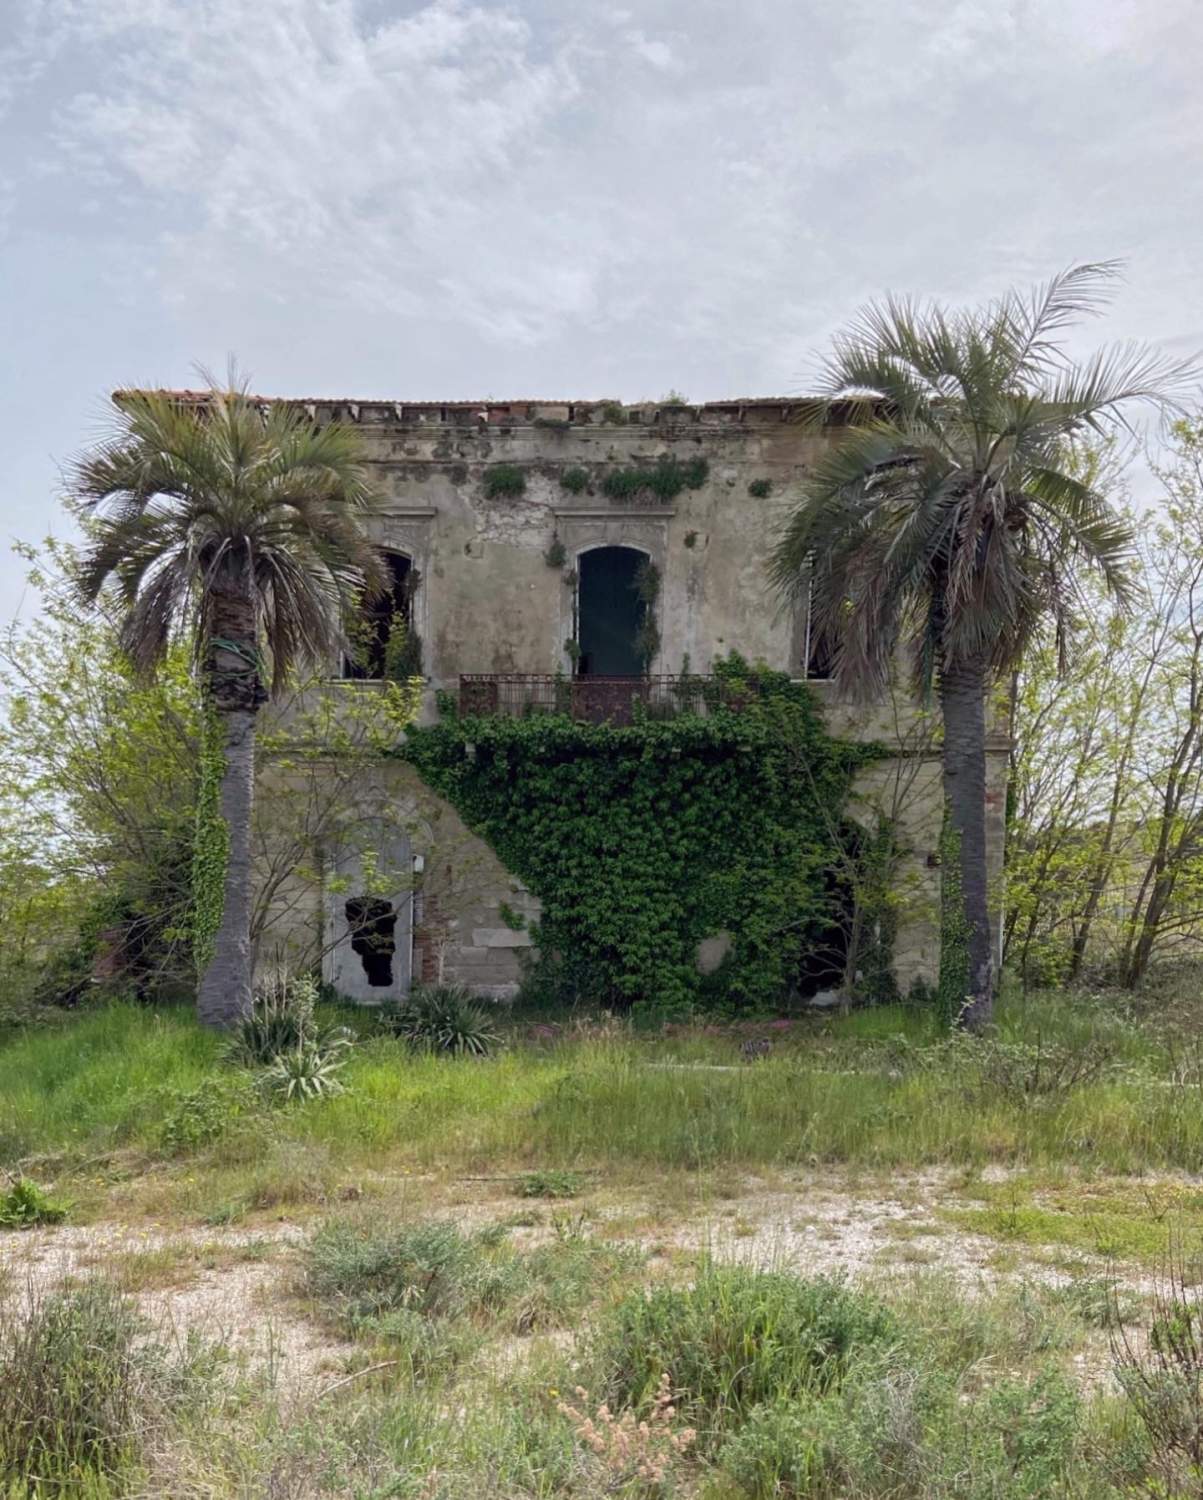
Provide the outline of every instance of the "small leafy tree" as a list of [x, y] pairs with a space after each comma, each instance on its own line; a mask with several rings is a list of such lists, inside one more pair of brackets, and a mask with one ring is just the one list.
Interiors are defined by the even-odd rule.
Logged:
[[77, 555], [70, 546], [48, 541], [42, 548], [19, 547], [39, 609], [0, 634], [0, 1000], [18, 1008], [32, 998], [70, 1003], [99, 972], [149, 998], [183, 988], [191, 974], [188, 909], [200, 713], [186, 651], [170, 650], [153, 680], [138, 679], [117, 644], [114, 623], [103, 610], [81, 617], [71, 586]]
[[818, 631], [833, 651], [836, 678], [845, 689], [866, 696], [880, 692], [900, 644], [909, 646], [918, 683], [938, 691], [942, 716], [944, 787], [959, 895], [968, 972], [958, 978], [962, 1025], [979, 1030], [991, 1019], [995, 981], [994, 944], [987, 882], [985, 753], [988, 691], [999, 675], [1013, 670], [1033, 636], [1048, 621], [1061, 641], [1071, 625], [1083, 570], [1095, 568], [1109, 592], [1128, 598], [1129, 531], [1104, 494], [1065, 462], [1067, 446], [1080, 436], [1114, 431], [1134, 402], [1165, 403], [1193, 370], [1140, 347], [1104, 350], [1077, 366], [1064, 356], [1057, 339], [1071, 323], [1098, 309], [1117, 267], [1110, 263], [1076, 266], [1026, 296], [1013, 292], [982, 308], [956, 311], [894, 299], [867, 307], [836, 340], [824, 367], [814, 418], [843, 421], [843, 430], [810, 471], [775, 553], [772, 576], [783, 591], [810, 593]]

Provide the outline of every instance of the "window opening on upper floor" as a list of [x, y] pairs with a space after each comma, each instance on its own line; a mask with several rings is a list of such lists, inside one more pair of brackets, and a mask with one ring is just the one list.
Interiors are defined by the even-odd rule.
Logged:
[[579, 653], [576, 665], [577, 676], [643, 676], [647, 669], [646, 620], [649, 607], [641, 583], [640, 569], [648, 563], [647, 555], [639, 549], [617, 545], [592, 548], [578, 557], [577, 642]]
[[388, 574], [388, 585], [378, 596], [362, 601], [357, 617], [347, 626], [351, 649], [345, 658], [343, 675], [347, 678], [373, 680], [385, 679], [400, 680], [422, 674], [422, 642], [414, 626], [414, 599], [421, 577], [410, 558], [402, 553], [387, 552], [383, 554]]

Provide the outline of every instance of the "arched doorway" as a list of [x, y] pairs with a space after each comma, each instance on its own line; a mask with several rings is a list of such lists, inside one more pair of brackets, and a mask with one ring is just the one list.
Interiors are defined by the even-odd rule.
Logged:
[[648, 562], [645, 552], [626, 546], [602, 546], [583, 552], [578, 559], [577, 676], [637, 677], [645, 673], [648, 664], [641, 651], [647, 607], [640, 590], [640, 571]]

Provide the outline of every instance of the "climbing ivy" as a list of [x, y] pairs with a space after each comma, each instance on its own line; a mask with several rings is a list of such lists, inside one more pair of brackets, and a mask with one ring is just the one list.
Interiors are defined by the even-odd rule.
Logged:
[[197, 973], [202, 974], [212, 957], [215, 940], [223, 916], [225, 879], [229, 848], [229, 828], [221, 813], [220, 794], [225, 767], [224, 730], [218, 714], [208, 709], [202, 721], [192, 867], [192, 951]]
[[[455, 718], [412, 731], [399, 751], [435, 791], [446, 798], [544, 904], [536, 939], [545, 959], [584, 977], [590, 998], [612, 1005], [639, 1005], [670, 1013], [686, 1010], [717, 988], [697, 973], [696, 948], [702, 938], [727, 932], [733, 945], [721, 975], [723, 1004], [754, 1009], [776, 1004], [787, 990], [802, 954], [822, 936], [832, 917], [828, 871], [837, 858], [831, 812], [842, 805], [857, 767], [881, 752], [871, 746], [845, 744], [827, 736], [805, 685], [732, 656], [717, 669], [725, 685], [708, 712], [637, 721], [629, 726], [583, 724], [557, 713], [521, 718]], [[809, 775], [797, 776], [798, 750], [805, 754]]]

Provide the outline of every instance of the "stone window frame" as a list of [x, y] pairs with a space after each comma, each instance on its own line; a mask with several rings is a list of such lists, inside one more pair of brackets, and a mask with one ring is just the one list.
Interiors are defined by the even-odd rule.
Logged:
[[[423, 658], [424, 676], [432, 676], [430, 656], [430, 607], [428, 583], [432, 549], [432, 523], [438, 512], [432, 507], [384, 510], [370, 523], [369, 532], [372, 541], [381, 551], [408, 558], [411, 568], [417, 571], [419, 580], [411, 598], [411, 625], [423, 642]], [[332, 674], [339, 682], [373, 681], [345, 676], [341, 659]]]
[[[604, 547], [623, 547], [642, 553], [659, 571], [663, 582], [668, 568], [668, 522], [676, 513], [674, 508], [659, 507], [654, 510], [636, 511], [615, 508], [583, 510], [559, 509], [554, 510], [558, 536], [570, 560], [575, 577], [571, 590], [562, 588], [559, 614], [559, 639], [554, 645], [553, 656], [567, 676], [575, 676], [575, 666], [566, 648], [565, 642], [578, 638], [580, 559], [584, 553]], [[656, 622], [662, 636], [665, 630], [664, 609], [664, 583], [656, 608]]]

